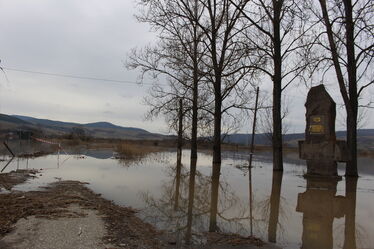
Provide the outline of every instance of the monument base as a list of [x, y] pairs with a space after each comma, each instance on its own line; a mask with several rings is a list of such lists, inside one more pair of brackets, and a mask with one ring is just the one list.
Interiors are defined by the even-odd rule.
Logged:
[[298, 141], [299, 153], [299, 158], [306, 160], [322, 159], [336, 161], [340, 162], [344, 162], [349, 160], [349, 154], [347, 146], [345, 141], [337, 140], [335, 141], [327, 141], [319, 143], [312, 143], [304, 141]]

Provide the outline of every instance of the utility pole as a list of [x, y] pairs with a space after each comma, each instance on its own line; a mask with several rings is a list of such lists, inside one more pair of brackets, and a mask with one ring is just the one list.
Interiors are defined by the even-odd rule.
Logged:
[[256, 92], [256, 99], [255, 103], [254, 116], [252, 130], [251, 142], [250, 149], [249, 166], [250, 169], [252, 166], [252, 159], [254, 151], [254, 141], [256, 129], [256, 121], [257, 117], [258, 103], [259, 91], [259, 87], [257, 87]]

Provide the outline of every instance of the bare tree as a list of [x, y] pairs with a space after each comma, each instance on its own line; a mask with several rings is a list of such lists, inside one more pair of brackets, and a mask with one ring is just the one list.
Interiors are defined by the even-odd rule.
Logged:
[[350, 0], [337, 1], [329, 0], [318, 0], [319, 8], [315, 1], [310, 1], [310, 9], [316, 18], [316, 20], [321, 26], [321, 32], [317, 33], [314, 44], [321, 50], [318, 63], [314, 67], [322, 69], [324, 75], [332, 69], [334, 69], [346, 112], [347, 141], [351, 159], [347, 164], [346, 171], [346, 176], [358, 177], [357, 164], [357, 128], [359, 101], [366, 89], [374, 84], [373, 76], [374, 40], [374, 4], [372, 0], [357, 0], [353, 2]]
[[[258, 118], [259, 124], [259, 128], [262, 133], [264, 133], [267, 139], [270, 144], [272, 143], [273, 135], [273, 128], [272, 105], [271, 101], [272, 103], [271, 97], [267, 91], [264, 95], [263, 101], [264, 102], [260, 104], [259, 120]], [[290, 129], [290, 124], [284, 121], [290, 113], [290, 108], [289, 110], [290, 104], [289, 99], [285, 98], [282, 98], [281, 112], [282, 128], [282, 138], [288, 133]], [[285, 141], [282, 139], [283, 143]]]
[[282, 92], [298, 78], [307, 67], [307, 61], [301, 54], [304, 48], [309, 43], [302, 43], [301, 40], [305, 38], [305, 34], [309, 31], [310, 27], [306, 27], [301, 20], [305, 19], [301, 6], [302, 1], [294, 0], [253, 0], [241, 11], [250, 24], [250, 28], [248, 28], [246, 37], [249, 44], [254, 45], [256, 49], [257, 55], [262, 62], [258, 68], [263, 74], [271, 79], [273, 87], [272, 98], [272, 132], [273, 164], [273, 170], [283, 171], [282, 126]]
[[211, 199], [210, 222], [209, 231], [217, 231], [217, 214], [219, 183], [221, 163], [221, 151], [222, 115], [231, 109], [241, 107], [249, 101], [244, 101], [240, 97], [245, 90], [249, 82], [245, 80], [252, 69], [246, 65], [244, 61], [246, 56], [240, 34], [244, 28], [240, 20], [242, 17], [241, 11], [245, 6], [247, 1], [243, 0], [239, 0], [234, 3], [228, 0], [198, 0], [204, 8], [203, 16], [198, 24], [206, 37], [204, 44], [208, 53], [206, 55], [204, 60], [207, 70], [204, 75], [208, 83], [206, 87], [210, 88], [214, 98], [214, 106], [211, 112], [214, 118], [213, 145], [213, 163], [212, 178]]
[[[252, 69], [246, 60], [249, 51], [248, 46], [244, 47], [239, 35], [243, 28], [243, 22], [238, 22], [242, 15], [240, 8], [236, 8], [229, 0], [214, 1], [210, 0], [181, 1], [177, 0], [167, 0], [161, 1], [147, 0], [141, 2], [146, 10], [138, 20], [150, 23], [155, 29], [159, 31], [160, 43], [156, 49], [149, 49], [144, 53], [133, 52], [131, 68], [140, 67], [143, 74], [150, 73], [156, 78], [161, 74], [166, 75], [172, 82], [171, 91], [165, 91], [159, 84], [154, 92], [162, 94], [157, 99], [168, 99], [174, 96], [182, 97], [192, 104], [192, 117], [190, 190], [192, 195], [194, 190], [194, 175], [197, 153], [197, 124], [198, 117], [197, 108], [213, 115], [214, 128], [213, 144], [213, 157], [211, 221], [210, 230], [217, 230], [216, 223], [221, 155], [222, 114], [228, 113], [233, 108], [241, 108], [249, 103], [245, 96], [246, 88], [249, 83], [249, 76]], [[243, 8], [246, 1], [241, 0], [236, 3]], [[164, 107], [164, 100], [159, 107]], [[192, 202], [189, 208], [192, 212]], [[198, 94], [201, 90], [205, 94]]]
[[[173, 95], [178, 98], [184, 98], [191, 108], [192, 112], [191, 157], [197, 157], [197, 123], [198, 115], [197, 111], [198, 107], [198, 91], [199, 71], [198, 64], [201, 53], [198, 49], [198, 44], [201, 37], [195, 25], [195, 19], [198, 19], [198, 9], [196, 4], [192, 5], [187, 1], [166, 0], [162, 1], [148, 0], [139, 2], [143, 8], [143, 12], [137, 18], [142, 22], [149, 23], [159, 34], [160, 42], [152, 48], [146, 48], [140, 51], [133, 50], [128, 65], [131, 68], [141, 68], [141, 79], [146, 74], [151, 74], [155, 79], [161, 74], [170, 80], [169, 89], [165, 89], [165, 87], [158, 84], [153, 87], [150, 92], [150, 98], [145, 102], [157, 107], [156, 109], [164, 108], [167, 101], [161, 101], [161, 99], [170, 99]], [[152, 98], [155, 101], [147, 101]], [[155, 105], [154, 102], [159, 103]]]
[[[199, 44], [203, 41], [202, 32], [200, 32], [198, 23], [203, 11], [199, 4], [198, 0], [193, 1], [181, 0], [149, 0], [140, 2], [146, 9], [142, 16], [138, 20], [149, 23], [160, 31], [160, 39], [163, 46], [163, 51], [166, 51], [167, 56], [163, 53], [153, 53], [157, 59], [149, 68], [149, 60], [145, 60], [147, 63], [141, 67], [146, 70], [150, 70], [156, 74], [160, 72], [173, 79], [174, 92], [178, 92], [180, 88], [185, 91], [180, 97], [190, 101], [192, 111], [191, 114], [191, 143], [190, 174], [189, 195], [188, 214], [186, 238], [190, 238], [192, 221], [192, 212], [194, 199], [197, 156], [198, 112], [200, 70], [200, 66], [203, 53]], [[170, 95], [165, 93], [159, 88], [157, 92], [163, 92], [160, 97], [150, 93], [157, 102], [161, 99], [169, 99]], [[134, 61], [139, 61], [138, 56], [134, 56]], [[164, 61], [160, 64], [160, 60]]]

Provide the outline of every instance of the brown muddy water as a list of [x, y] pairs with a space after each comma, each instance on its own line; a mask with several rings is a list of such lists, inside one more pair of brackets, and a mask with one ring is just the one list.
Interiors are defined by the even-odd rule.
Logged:
[[[296, 155], [289, 155], [285, 161], [285, 169], [283, 174], [273, 174], [271, 158], [265, 154], [255, 156], [254, 165], [249, 175], [247, 156], [243, 153], [234, 153], [230, 152], [223, 155], [219, 202], [218, 226], [222, 232], [238, 233], [247, 236], [251, 234], [283, 248], [374, 248], [374, 158], [361, 158], [359, 164], [360, 179], [356, 180], [343, 179], [339, 181], [329, 181], [307, 180], [303, 178], [306, 168], [304, 162], [296, 159]], [[121, 161], [111, 158], [112, 151], [84, 151], [82, 156], [72, 155], [53, 155], [32, 159], [13, 159], [5, 169], [6, 161], [0, 162], [0, 169], [4, 172], [27, 168], [40, 170], [39, 176], [13, 188], [15, 190], [29, 191], [59, 180], [77, 180], [89, 183], [89, 188], [120, 205], [130, 206], [140, 210], [139, 215], [142, 219], [171, 234], [179, 241], [183, 240], [186, 229], [188, 197], [189, 167], [189, 151], [183, 151], [181, 177], [176, 180], [176, 152], [165, 152], [151, 154], [144, 158], [134, 161]], [[209, 226], [211, 158], [210, 154], [200, 153], [198, 156], [192, 233], [195, 243], [203, 242], [201, 233], [206, 232]], [[180, 184], [178, 203], [175, 202], [176, 182]], [[341, 165], [339, 171], [340, 175], [345, 174]]]

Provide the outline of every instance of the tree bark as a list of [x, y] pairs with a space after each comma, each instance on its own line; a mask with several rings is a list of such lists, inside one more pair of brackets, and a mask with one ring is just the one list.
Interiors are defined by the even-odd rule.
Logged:
[[[191, 143], [190, 168], [189, 189], [188, 212], [187, 227], [186, 238], [186, 242], [189, 243], [191, 238], [193, 209], [195, 186], [196, 167], [197, 163], [197, 135], [198, 113], [198, 53], [198, 45], [197, 28], [197, 24], [194, 25], [193, 58], [193, 95], [192, 118]], [[199, 1], [195, 0], [194, 13], [197, 21], [198, 9], [198, 2]]]
[[344, 174], [348, 177], [358, 177], [357, 162], [357, 111], [356, 113], [349, 115], [347, 115], [347, 143], [350, 154], [350, 159], [347, 163], [346, 166], [346, 174]]
[[215, 100], [214, 125], [214, 130], [213, 153], [213, 165], [212, 180], [211, 199], [210, 220], [209, 231], [212, 232], [217, 231], [217, 218], [218, 206], [219, 184], [220, 179], [221, 159], [221, 111], [222, 107], [221, 86], [221, 81], [220, 77], [216, 77], [216, 81]]
[[334, 34], [328, 13], [326, 0], [319, 0], [322, 12], [330, 47], [331, 54], [342, 98], [343, 98], [347, 116], [347, 143], [351, 159], [347, 162], [346, 171], [346, 176], [358, 177], [357, 166], [357, 122], [358, 104], [357, 81], [357, 67], [355, 58], [354, 39], [354, 24], [352, 16], [353, 10], [351, 0], [344, 0], [345, 12], [346, 38], [347, 65], [348, 79], [348, 91], [347, 91], [342, 70], [339, 61], [339, 54], [334, 39]]
[[346, 176], [358, 177], [357, 166], [357, 126], [358, 104], [357, 81], [357, 66], [355, 56], [354, 24], [352, 15], [353, 13], [353, 9], [351, 0], [344, 0], [345, 11], [346, 37], [346, 44], [348, 64], [347, 72], [348, 70], [349, 104], [350, 104], [347, 109], [347, 138], [348, 148], [350, 152], [351, 157], [347, 164], [346, 169]]
[[178, 133], [177, 152], [177, 156], [176, 175], [176, 187], [175, 196], [174, 211], [175, 209], [176, 211], [179, 206], [179, 193], [180, 185], [181, 165], [182, 152], [183, 140], [183, 103], [181, 98], [179, 101], [179, 112], [178, 119], [179, 117], [178, 128]]
[[283, 146], [282, 135], [282, 127], [281, 106], [282, 84], [282, 64], [281, 49], [280, 26], [280, 21], [281, 7], [284, 1], [273, 1], [274, 13], [273, 23], [274, 33], [274, 55], [273, 59], [274, 65], [273, 88], [273, 130], [272, 138], [273, 156], [273, 171], [283, 171], [283, 151], [282, 144]]

